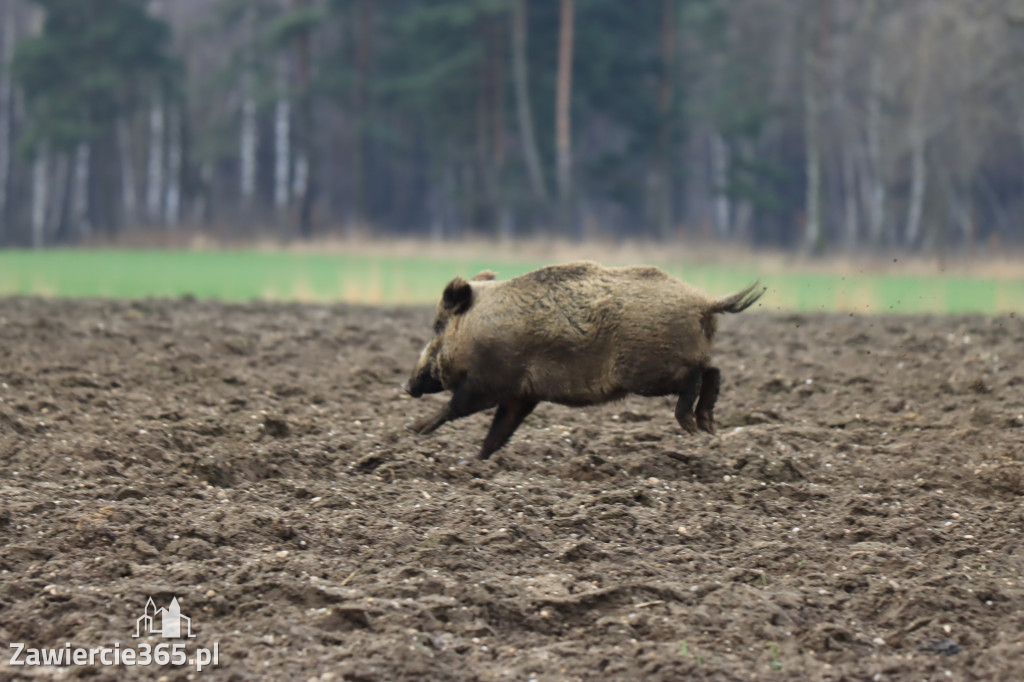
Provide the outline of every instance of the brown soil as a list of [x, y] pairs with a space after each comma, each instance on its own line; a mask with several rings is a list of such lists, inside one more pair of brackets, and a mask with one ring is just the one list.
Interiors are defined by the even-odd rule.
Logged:
[[[717, 436], [681, 436], [670, 399], [634, 399], [585, 411], [542, 404], [501, 452], [485, 464], [473, 459], [489, 420], [481, 414], [417, 438], [406, 424], [436, 407], [443, 395], [413, 401], [398, 390], [430, 331], [430, 311], [294, 305], [226, 305], [193, 301], [93, 302], [13, 299], [0, 301], [0, 646], [139, 646], [131, 634], [149, 596], [161, 607], [177, 595], [196, 635], [188, 647], [219, 645], [220, 665], [201, 672], [201, 679], [672, 680], [676, 679], [1024, 680], [1024, 325], [1020, 319], [745, 315], [723, 318], [716, 352], [724, 377]], [[188, 667], [34, 669], [9, 666], [9, 650], [0, 657], [0, 678], [91, 676], [95, 679], [187, 679]]]

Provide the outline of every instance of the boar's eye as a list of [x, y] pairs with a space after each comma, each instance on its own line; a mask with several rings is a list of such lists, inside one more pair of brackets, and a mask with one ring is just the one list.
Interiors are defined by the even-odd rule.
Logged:
[[434, 327], [434, 333], [439, 334], [444, 330], [445, 324], [442, 319], [439, 318], [435, 320]]

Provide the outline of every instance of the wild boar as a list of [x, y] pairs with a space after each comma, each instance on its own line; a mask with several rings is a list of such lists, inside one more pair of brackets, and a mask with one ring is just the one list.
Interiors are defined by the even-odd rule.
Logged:
[[497, 406], [495, 416], [478, 456], [483, 460], [502, 447], [540, 401], [549, 401], [575, 407], [600, 404], [634, 394], [645, 396], [679, 395], [674, 414], [684, 432], [714, 432], [714, 409], [721, 381], [720, 369], [710, 366], [710, 349], [719, 313], [738, 313], [750, 307], [765, 292], [754, 284], [731, 296], [713, 300], [697, 289], [651, 266], [606, 268], [588, 261], [549, 266], [505, 281], [495, 281], [493, 273], [483, 272], [469, 281], [457, 276], [446, 286], [438, 306], [433, 336], [422, 352], [405, 389], [413, 397], [450, 390], [453, 397], [435, 414], [416, 421], [411, 428], [419, 434], [431, 433], [446, 422]]

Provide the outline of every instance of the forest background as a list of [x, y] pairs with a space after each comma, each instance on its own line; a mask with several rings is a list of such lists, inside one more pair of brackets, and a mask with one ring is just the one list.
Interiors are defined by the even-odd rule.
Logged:
[[0, 245], [37, 247], [118, 239], [131, 230], [168, 231], [195, 229], [229, 238], [408, 237], [431, 240], [556, 237], [572, 240], [708, 241], [809, 253], [1000, 252], [1024, 240], [1024, 2], [1010, 0], [261, 0], [0, 0]]

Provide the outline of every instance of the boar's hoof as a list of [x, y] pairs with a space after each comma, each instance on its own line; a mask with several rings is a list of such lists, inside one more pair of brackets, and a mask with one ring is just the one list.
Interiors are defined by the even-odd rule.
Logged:
[[683, 414], [677, 414], [677, 420], [684, 432], [691, 434], [696, 434], [698, 430], [698, 425], [693, 413], [685, 413]]
[[696, 419], [697, 427], [701, 430], [713, 435], [715, 434], [715, 427], [714, 418], [711, 413], [703, 412], [697, 412]]
[[411, 424], [410, 429], [414, 432], [420, 435], [430, 434], [442, 425], [446, 419], [439, 419], [439, 415], [433, 415], [416, 420], [416, 421]]
[[410, 428], [415, 434], [423, 435], [428, 433], [433, 430], [431, 428], [431, 420], [427, 419], [421, 419], [411, 424]]

